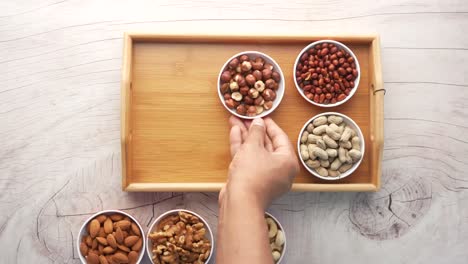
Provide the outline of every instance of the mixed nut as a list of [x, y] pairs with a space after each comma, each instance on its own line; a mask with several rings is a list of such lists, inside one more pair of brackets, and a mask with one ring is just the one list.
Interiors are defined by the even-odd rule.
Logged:
[[305, 96], [310, 100], [316, 103], [323, 104], [333, 104], [344, 100], [351, 92], [355, 85], [355, 82], [359, 74], [354, 57], [347, 51], [341, 47], [333, 43], [324, 42], [317, 44], [302, 54], [301, 54], [295, 70], [295, 74], [296, 82], [303, 91]]
[[240, 56], [233, 58], [221, 74], [220, 79], [220, 91], [223, 96], [225, 104], [227, 107], [236, 111], [240, 115], [252, 117], [260, 114], [273, 107], [273, 103], [277, 96], [277, 91], [282, 77], [272, 64], [268, 63], [261, 57], [252, 58], [245, 54]]
[[268, 234], [270, 242], [270, 246], [272, 251], [272, 255], [275, 262], [276, 264], [280, 258], [281, 257], [284, 246], [285, 240], [284, 232], [280, 229], [279, 228], [275, 220], [267, 215], [265, 215], [265, 219], [268, 227]]
[[324, 115], [314, 119], [307, 125], [305, 130], [302, 132], [300, 140], [300, 155], [302, 159], [309, 168], [313, 169], [321, 176], [339, 177], [343, 173], [347, 171], [362, 158], [361, 145], [361, 141], [354, 129], [347, 125], [341, 116], [333, 115]]
[[152, 242], [152, 260], [154, 264], [178, 263], [182, 264], [186, 263], [201, 264], [205, 263], [209, 257], [211, 252], [211, 243], [205, 236], [207, 232], [205, 225], [197, 216], [180, 210], [177, 214], [169, 215], [161, 220], [158, 224], [155, 231], [148, 234]]
[[111, 264], [116, 263], [128, 263], [132, 264], [137, 263], [141, 251], [143, 246], [142, 234], [138, 225], [131, 220], [128, 216], [117, 213], [108, 215], [104, 214], [96, 216], [86, 227], [88, 235], [83, 236], [80, 246], [80, 252], [86, 259], [87, 263], [92, 264], [107, 263]]

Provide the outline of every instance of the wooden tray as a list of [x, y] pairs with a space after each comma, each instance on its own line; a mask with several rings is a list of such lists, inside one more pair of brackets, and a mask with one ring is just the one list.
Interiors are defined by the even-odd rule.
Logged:
[[[383, 143], [383, 85], [381, 74], [379, 36], [233, 36], [125, 34], [124, 41], [122, 92], [122, 186], [124, 191], [218, 191], [224, 184], [230, 159], [228, 113], [220, 102], [217, 92], [217, 80], [220, 69], [228, 58], [241, 51], [256, 50], [268, 54], [278, 62], [284, 72], [286, 89], [282, 103], [271, 116], [287, 133], [295, 147], [300, 129], [307, 120], [318, 113], [326, 111], [335, 111], [349, 115], [360, 127], [365, 137], [366, 153], [360, 166], [351, 176], [332, 182], [319, 179], [308, 173], [302, 166], [293, 186], [293, 191], [377, 191], [380, 185], [381, 166]], [[333, 39], [344, 43], [350, 47], [358, 58], [361, 68], [361, 79], [356, 95], [342, 106], [326, 109], [313, 106], [301, 97], [293, 83], [293, 66], [298, 53], [308, 44], [319, 39]]]

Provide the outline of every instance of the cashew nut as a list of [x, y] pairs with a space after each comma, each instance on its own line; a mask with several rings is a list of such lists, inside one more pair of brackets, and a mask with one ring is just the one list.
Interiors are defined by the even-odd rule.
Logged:
[[307, 150], [301, 150], [301, 158], [305, 161], [309, 159], [310, 158], [309, 153], [309, 151]]
[[329, 160], [320, 160], [320, 166], [326, 168], [330, 166]]
[[284, 233], [280, 230], [279, 229], [276, 235], [275, 242], [275, 244], [278, 246], [282, 246], [284, 244], [285, 240]]
[[273, 219], [268, 217], [266, 219], [266, 224], [267, 222], [269, 233], [268, 231], [269, 238], [271, 238], [275, 237], [276, 234], [277, 236], [278, 230], [278, 229], [277, 225]]
[[277, 251], [273, 251], [272, 254], [274, 261], [276, 262], [280, 259], [281, 255], [281, 253]]

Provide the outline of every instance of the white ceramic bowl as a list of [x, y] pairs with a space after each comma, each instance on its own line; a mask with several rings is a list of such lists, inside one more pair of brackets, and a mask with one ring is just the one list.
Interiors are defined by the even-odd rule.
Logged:
[[[269, 56], [264, 53], [256, 51], [245, 51], [237, 54], [228, 59], [221, 69], [218, 76], [217, 83], [217, 88], [219, 97], [221, 102], [226, 109], [232, 114], [240, 118], [245, 119], [254, 119], [258, 117], [264, 117], [272, 113], [279, 105], [283, 97], [285, 88], [285, 79], [282, 71], [278, 63]], [[276, 92], [276, 99], [273, 101], [273, 105], [271, 109], [267, 110], [260, 114], [253, 117], [250, 117], [238, 114], [235, 110], [230, 108], [226, 106], [224, 98], [221, 92], [221, 76], [223, 72], [227, 67], [230, 61], [235, 58], [242, 55], [247, 55], [252, 59], [256, 57], [260, 57], [264, 59], [265, 62], [273, 65], [275, 71], [277, 71], [280, 75], [281, 79], [278, 84], [278, 88]]]
[[182, 211], [183, 212], [189, 213], [199, 218], [204, 224], [208, 232], [208, 234], [204, 235], [207, 237], [211, 244], [210, 257], [209, 255], [208, 259], [204, 262], [208, 264], [213, 254], [214, 248], [214, 239], [212, 231], [207, 221], [202, 217], [196, 213], [195, 212], [183, 209], [175, 209], [166, 212], [161, 215], [156, 219], [153, 222], [150, 227], [146, 236], [146, 242], [147, 248], [146, 246], [147, 253], [151, 261], [151, 263], [154, 263], [152, 259], [153, 255], [152, 251], [153, 247], [153, 244], [149, 236], [152, 232], [154, 232], [157, 226], [166, 216], [178, 214], [178, 212]]
[[138, 257], [137, 263], [140, 263], [144, 255], [145, 250], [146, 246], [146, 241], [143, 236], [144, 236], [144, 232], [142, 227], [140, 224], [134, 217], [127, 213], [119, 210], [105, 210], [97, 213], [88, 218], [83, 224], [80, 229], [78, 237], [76, 243], [78, 254], [80, 259], [83, 264], [87, 263], [85, 257], [81, 254], [80, 249], [80, 244], [82, 240], [83, 236], [89, 235], [86, 226], [96, 217], [102, 214], [106, 215], [110, 215], [118, 213], [128, 217], [135, 223], [136, 223], [139, 229], [142, 236], [142, 240], [143, 244]]
[[[317, 115], [308, 120], [304, 125], [300, 131], [297, 143], [297, 147], [299, 158], [302, 164], [310, 173], [319, 178], [326, 180], [337, 180], [342, 179], [348, 176], [354, 172], [358, 168], [361, 163], [365, 153], [365, 143], [362, 131], [360, 129], [356, 123], [349, 117], [343, 114], [335, 112], [326, 112]], [[330, 115], [334, 115], [342, 117], [344, 122], [353, 129], [355, 130], [361, 142], [361, 149], [362, 157], [358, 162], [354, 163], [352, 167], [347, 171], [343, 173], [337, 177], [324, 177], [320, 175], [313, 169], [308, 167], [305, 162], [300, 156], [300, 152], [301, 138], [303, 131], [305, 131], [308, 125], [315, 119], [322, 116], [328, 116]]]
[[[321, 40], [312, 43], [305, 47], [299, 54], [296, 59], [293, 70], [294, 82], [296, 87], [298, 91], [305, 100], [314, 105], [322, 107], [334, 107], [343, 104], [349, 100], [355, 93], [359, 85], [360, 79], [361, 74], [360, 67], [358, 60], [354, 53], [344, 44], [337, 41], [331, 40]], [[358, 72], [358, 76], [354, 82], [354, 86], [351, 90], [349, 95], [343, 100], [332, 104], [323, 104], [317, 103], [312, 100], [308, 99], [304, 93], [304, 92], [297, 82], [296, 77], [296, 73], [297, 65], [299, 64], [301, 56], [306, 52], [318, 44], [322, 43], [332, 43], [348, 52], [354, 59], [356, 65], [356, 69]]]
[[278, 227], [278, 229], [282, 231], [284, 236], [285, 241], [283, 247], [280, 258], [279, 259], [276, 263], [277, 264], [281, 263], [284, 257], [287, 247], [287, 240], [286, 233], [283, 227], [280, 222], [279, 222], [277, 218], [276, 218], [271, 214], [267, 212], [265, 212], [265, 216], [266, 215], [271, 218], [275, 221]]

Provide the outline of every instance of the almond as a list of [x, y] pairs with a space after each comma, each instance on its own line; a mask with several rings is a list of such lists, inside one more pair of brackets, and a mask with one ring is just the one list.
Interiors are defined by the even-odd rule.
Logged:
[[99, 259], [98, 255], [93, 252], [89, 252], [89, 253], [86, 259], [87, 259], [87, 263], [90, 264], [99, 264]]
[[104, 254], [109, 254], [114, 252], [115, 250], [115, 249], [109, 246], [108, 246], [104, 248], [103, 251]]
[[127, 247], [123, 245], [118, 245], [118, 248], [123, 251], [128, 253], [129, 252], [131, 251], [130, 248]]
[[100, 224], [98, 220], [94, 219], [93, 219], [89, 225], [90, 227], [89, 233], [92, 238], [94, 238], [98, 235], [100, 228]]
[[91, 247], [92, 245], [92, 238], [88, 235], [85, 240], [87, 245], [89, 246], [87, 247]]
[[137, 236], [127, 236], [129, 237], [125, 238], [124, 243], [127, 247], [131, 247], [138, 241], [139, 237]]
[[81, 244], [80, 242], [80, 253], [84, 256], [86, 256], [88, 253], [88, 247], [86, 243], [82, 242]]
[[98, 222], [102, 224], [107, 218], [107, 216], [105, 215], [100, 215], [98, 216], [94, 219], [98, 220]]
[[122, 244], [124, 239], [122, 231], [119, 226], [116, 230], [115, 235], [115, 236], [117, 243]]
[[109, 216], [113, 221], [119, 221], [123, 219], [123, 215], [121, 214], [113, 214]]
[[116, 228], [119, 227], [123, 230], [128, 230], [131, 224], [131, 222], [127, 220], [120, 220], [122, 221], [115, 222], [114, 225], [114, 229], [118, 229]]
[[101, 227], [98, 234], [98, 237], [105, 238], [106, 236], [106, 234], [103, 227]]
[[115, 262], [120, 263], [128, 263], [129, 261], [128, 257], [125, 254], [121, 253], [116, 253], [112, 258]]
[[135, 251], [131, 251], [128, 255], [129, 263], [132, 264], [136, 264], [139, 256], [137, 252]]
[[103, 250], [104, 246], [100, 244], [99, 243], [98, 248], [99, 255], [103, 254]]
[[105, 220], [104, 225], [104, 230], [106, 234], [108, 234], [112, 233], [113, 229], [113, 223], [111, 219], [109, 218]]
[[95, 238], [92, 242], [92, 244], [91, 248], [93, 249], [97, 249], [98, 243], [96, 239]]
[[142, 240], [140, 237], [137, 242], [132, 246], [132, 250], [135, 251], [140, 251], [140, 250], [142, 247]]
[[117, 243], [115, 238], [114, 235], [110, 234], [107, 237], [107, 239], [108, 245], [115, 249], [117, 247]]
[[131, 230], [132, 230], [134, 235], [141, 236], [141, 233], [139, 227], [134, 223], [132, 223], [131, 226]]
[[99, 260], [100, 264], [109, 264], [109, 263], [105, 256], [104, 255], [100, 255], [99, 258]]
[[122, 231], [123, 236], [124, 240], [127, 236], [128, 238], [129, 233], [126, 231]]
[[96, 240], [101, 244], [105, 246], [109, 245], [108, 244], [107, 239], [102, 237], [97, 237]]

